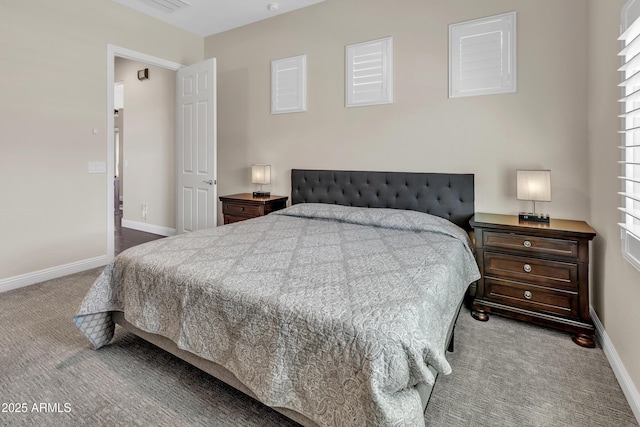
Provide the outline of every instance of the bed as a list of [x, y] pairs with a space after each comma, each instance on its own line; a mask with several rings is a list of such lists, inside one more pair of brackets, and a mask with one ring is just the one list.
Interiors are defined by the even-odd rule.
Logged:
[[96, 349], [109, 343], [116, 324], [183, 359], [305, 426], [424, 425], [424, 410], [438, 373], [448, 374], [452, 371], [445, 357], [464, 295], [479, 274], [466, 232], [474, 209], [474, 175], [420, 173], [314, 170], [291, 170], [291, 206], [263, 217], [155, 241], [126, 250], [112, 261], [95, 281], [73, 320]]

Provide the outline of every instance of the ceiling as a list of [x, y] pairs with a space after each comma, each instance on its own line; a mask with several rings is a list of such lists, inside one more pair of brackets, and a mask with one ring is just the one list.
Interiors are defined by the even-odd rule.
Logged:
[[325, 0], [112, 0], [119, 3], [183, 29], [204, 37], [282, 14], [318, 3]]

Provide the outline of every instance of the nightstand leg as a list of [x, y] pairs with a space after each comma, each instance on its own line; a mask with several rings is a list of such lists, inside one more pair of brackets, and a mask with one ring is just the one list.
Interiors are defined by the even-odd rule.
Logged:
[[487, 322], [485, 321], [489, 320], [489, 316], [484, 310], [480, 310], [475, 309], [471, 310], [471, 317], [482, 322]]
[[594, 336], [593, 335], [583, 334], [577, 334], [572, 337], [573, 342], [580, 346], [590, 348], [594, 348], [595, 346]]

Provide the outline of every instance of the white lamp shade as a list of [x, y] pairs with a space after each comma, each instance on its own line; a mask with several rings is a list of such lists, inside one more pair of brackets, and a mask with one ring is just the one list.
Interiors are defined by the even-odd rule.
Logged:
[[517, 170], [517, 200], [542, 201], [551, 201], [550, 170]]
[[252, 184], [258, 184], [263, 185], [270, 184], [271, 176], [271, 169], [270, 165], [264, 164], [253, 164], [251, 167], [252, 175], [251, 173]]

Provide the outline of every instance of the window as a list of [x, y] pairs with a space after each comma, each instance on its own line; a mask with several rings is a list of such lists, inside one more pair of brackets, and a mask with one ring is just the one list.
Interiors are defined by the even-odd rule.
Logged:
[[622, 65], [619, 70], [622, 74], [622, 91], [621, 106], [622, 142], [620, 146], [621, 152], [621, 198], [621, 204], [622, 220], [619, 224], [621, 228], [622, 250], [624, 257], [640, 271], [640, 20], [639, 16], [640, 8], [640, 1], [630, 0], [622, 10], [622, 23], [623, 33], [619, 38], [622, 42], [622, 49], [619, 54], [622, 59]]
[[393, 102], [393, 37], [385, 38], [346, 46], [346, 86], [345, 103], [346, 107], [351, 107], [382, 104], [389, 104]]
[[271, 113], [276, 114], [298, 112], [306, 112], [306, 55], [302, 55], [294, 57], [271, 61], [271, 77], [272, 81], [271, 90]]
[[516, 12], [510, 12], [505, 14], [449, 25], [449, 98], [459, 97], [506, 93], [516, 92]]

